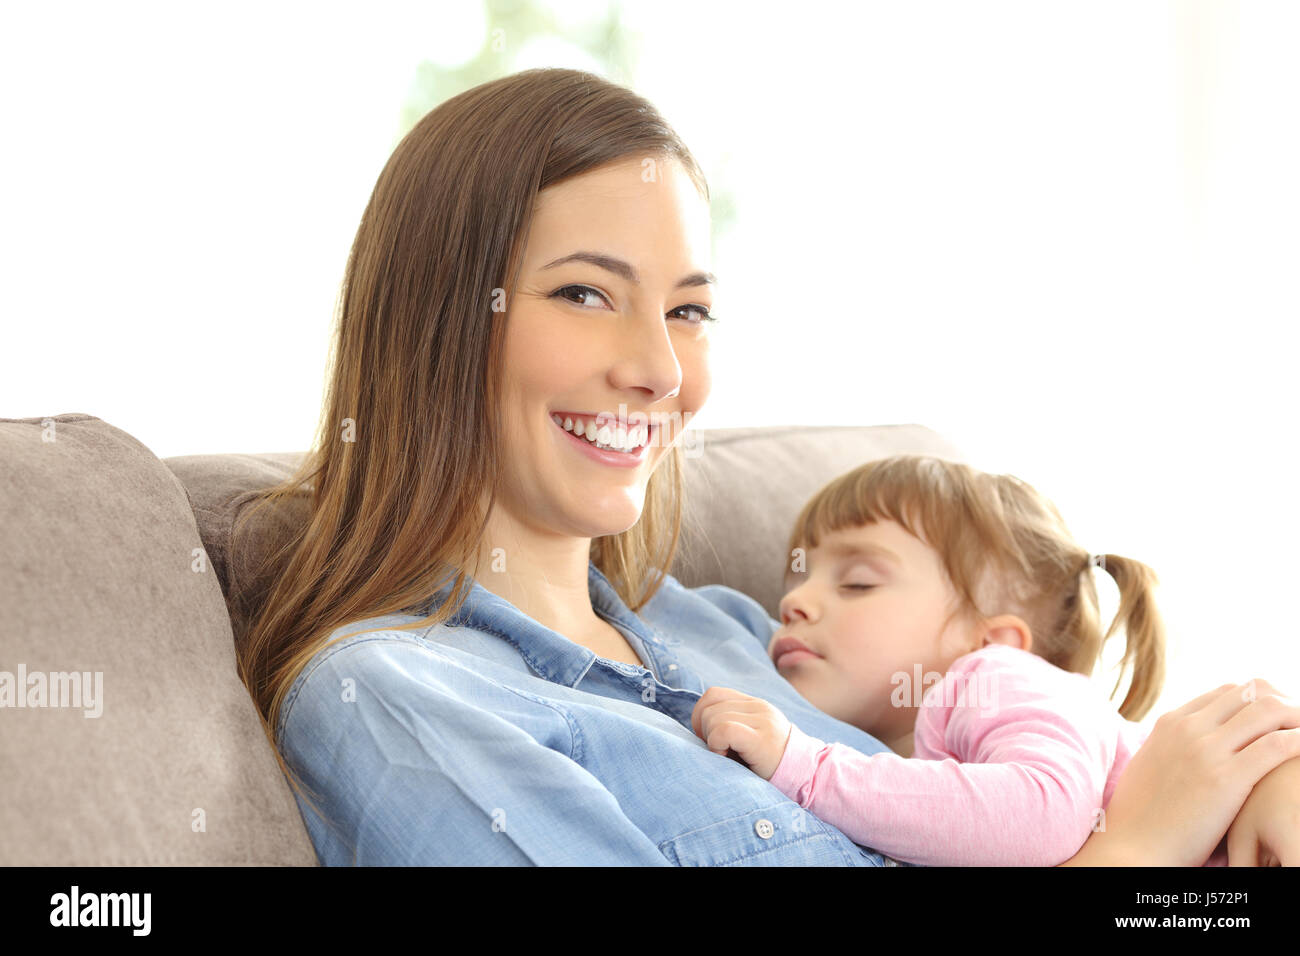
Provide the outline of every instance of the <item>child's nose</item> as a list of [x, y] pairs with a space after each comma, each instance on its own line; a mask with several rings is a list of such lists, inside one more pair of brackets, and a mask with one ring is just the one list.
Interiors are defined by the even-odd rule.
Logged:
[[787, 594], [781, 601], [778, 607], [780, 617], [783, 625], [788, 625], [798, 618], [806, 619], [807, 615], [802, 602], [796, 595], [794, 591]]

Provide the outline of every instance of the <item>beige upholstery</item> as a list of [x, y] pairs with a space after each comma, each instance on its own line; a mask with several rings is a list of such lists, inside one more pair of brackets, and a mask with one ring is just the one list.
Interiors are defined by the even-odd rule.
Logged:
[[[231, 522], [249, 502], [250, 492], [289, 475], [302, 453], [200, 455], [160, 460], [130, 435], [90, 415], [66, 414], [44, 419], [0, 419], [0, 604], [0, 674], [102, 673], [102, 714], [86, 718], [86, 707], [2, 707], [0, 717], [0, 865], [191, 864], [316, 864], [304, 826], [235, 669], [234, 646], [266, 585], [256, 573], [263, 554], [306, 516], [306, 499], [258, 518], [246, 548], [230, 553]], [[688, 586], [720, 582], [752, 594], [775, 615], [788, 525], [807, 496], [836, 474], [870, 458], [907, 451], [961, 457], [943, 438], [920, 426], [706, 429], [688, 459], [687, 525], [673, 573]]]
[[40, 419], [0, 420], [0, 607], [0, 672], [102, 674], [102, 714], [88, 717], [86, 707], [3, 707], [0, 718], [0, 865], [315, 864], [315, 855], [295, 804], [236, 671], [230, 622], [216, 574], [207, 559], [184, 487], [164, 464], [132, 436], [88, 415], [59, 415], [44, 427]]

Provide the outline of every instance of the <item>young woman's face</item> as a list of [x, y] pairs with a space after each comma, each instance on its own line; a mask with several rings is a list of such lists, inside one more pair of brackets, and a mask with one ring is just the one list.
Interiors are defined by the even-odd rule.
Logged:
[[[623, 532], [640, 518], [648, 479], [709, 393], [708, 330], [714, 295], [709, 273], [710, 225], [708, 205], [686, 172], [675, 162], [657, 161], [651, 170], [639, 157], [591, 171], [540, 192], [525, 248], [517, 288], [508, 300], [505, 339], [503, 487], [499, 503], [518, 520], [546, 533], [587, 538]], [[631, 452], [602, 447], [608, 445], [631, 447]]]
[[[894, 521], [881, 522], [831, 532], [806, 554], [806, 572], [787, 576], [789, 589], [778, 607], [782, 623], [768, 646], [780, 672], [804, 697], [824, 711], [892, 743], [912, 732], [921, 694], [962, 655], [977, 647], [970, 625], [948, 618], [957, 601], [937, 551]], [[779, 656], [785, 638], [795, 638], [813, 652]]]

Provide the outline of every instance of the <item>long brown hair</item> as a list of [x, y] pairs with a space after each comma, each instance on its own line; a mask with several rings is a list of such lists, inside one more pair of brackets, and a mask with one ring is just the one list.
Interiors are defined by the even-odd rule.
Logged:
[[834, 479], [805, 504], [790, 533], [789, 552], [816, 547], [822, 534], [892, 519], [937, 552], [958, 600], [954, 613], [975, 621], [1010, 612], [1022, 617], [1031, 629], [1033, 652], [1065, 670], [1091, 675], [1099, 660], [1103, 645], [1122, 627], [1127, 638], [1113, 697], [1127, 668], [1132, 672], [1129, 689], [1118, 711], [1129, 720], [1139, 720], [1157, 700], [1165, 674], [1165, 630], [1154, 600], [1155, 573], [1142, 562], [1112, 554], [1099, 554], [1100, 566], [1115, 579], [1121, 600], [1115, 617], [1103, 635], [1091, 553], [1075, 542], [1056, 506], [1032, 487], [1014, 476], [989, 474], [963, 464], [926, 456], [900, 455], [869, 462]]
[[[275, 568], [273, 581], [238, 650], [239, 672], [260, 711], [272, 746], [284, 696], [305, 665], [347, 623], [414, 608], [450, 582], [449, 600], [406, 628], [425, 628], [448, 619], [461, 607], [473, 584], [470, 572], [495, 497], [499, 463], [501, 357], [507, 310], [499, 311], [500, 293], [513, 291], [539, 191], [612, 162], [638, 157], [679, 161], [708, 201], [705, 179], [689, 151], [650, 103], [628, 90], [587, 72], [537, 68], [488, 82], [451, 98], [427, 114], [400, 142], [380, 174], [352, 244], [340, 293], [326, 394], [315, 442], [294, 477], [263, 492], [248, 517], [265, 505], [296, 495], [310, 495], [310, 518], [266, 563]], [[649, 480], [643, 513], [633, 528], [593, 541], [591, 558], [632, 610], [640, 608], [660, 587], [677, 547], [682, 515], [682, 451], [676, 444]], [[303, 791], [276, 748], [276, 755], [295, 790]]]

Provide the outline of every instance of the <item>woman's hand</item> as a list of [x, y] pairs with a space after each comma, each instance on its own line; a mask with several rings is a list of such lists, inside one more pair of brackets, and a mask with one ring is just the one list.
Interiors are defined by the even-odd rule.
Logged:
[[1095, 831], [1077, 855], [1063, 865], [1113, 866], [1118, 865], [1200, 866], [1212, 855], [1258, 781], [1282, 763], [1300, 753], [1300, 706], [1264, 680], [1256, 680], [1241, 685], [1225, 684], [1160, 717], [1124, 772], [1104, 813], [1104, 830]]
[[714, 686], [706, 689], [692, 711], [692, 729], [703, 739], [710, 750], [723, 756], [733, 750], [749, 768], [764, 779], [770, 780], [782, 758], [793, 726], [776, 707], [764, 700], [722, 686]]
[[1227, 848], [1230, 866], [1300, 866], [1300, 758], [1292, 758], [1266, 775], [1254, 788], [1228, 831]]

